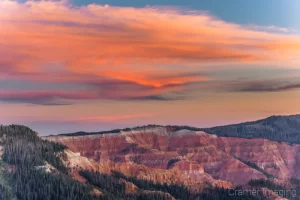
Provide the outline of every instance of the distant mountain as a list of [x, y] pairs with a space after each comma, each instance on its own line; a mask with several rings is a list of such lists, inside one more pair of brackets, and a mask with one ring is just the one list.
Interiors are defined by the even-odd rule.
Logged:
[[202, 129], [204, 131], [208, 133], [215, 134], [218, 136], [229, 137], [255, 138], [263, 138], [280, 142], [288, 142], [292, 144], [295, 143], [300, 144], [300, 115], [291, 115], [289, 116], [272, 116], [265, 119], [258, 120], [256, 121], [237, 124], [221, 126], [214, 127], [210, 128], [206, 128]]
[[107, 134], [120, 133], [126, 131], [136, 130], [141, 129], [155, 127], [160, 127], [160, 125], [148, 125], [144, 126], [139, 126], [131, 128], [116, 129], [104, 131], [89, 132], [81, 131], [76, 132], [72, 133], [62, 133], [58, 135], [65, 136], [77, 136], [92, 135], [103, 134]]
[[174, 131], [180, 130], [184, 129], [194, 131], [202, 131], [222, 137], [230, 137], [253, 138], [263, 138], [275, 141], [282, 142], [288, 142], [292, 144], [300, 144], [300, 115], [292, 115], [288, 116], [273, 116], [255, 121], [241, 123], [214, 127], [208, 128], [201, 128], [188, 126], [166, 125], [168, 126], [160, 125], [151, 125], [141, 126], [130, 128], [118, 129], [106, 131], [92, 132], [86, 132], [82, 131], [73, 133], [59, 134], [65, 136], [81, 136], [88, 135], [107, 134], [120, 133], [122, 132], [140, 130], [150, 128], [159, 127], [163, 127], [168, 128]]

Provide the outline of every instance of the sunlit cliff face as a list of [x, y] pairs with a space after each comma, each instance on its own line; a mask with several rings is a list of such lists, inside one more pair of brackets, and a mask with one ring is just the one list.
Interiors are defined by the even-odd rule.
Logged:
[[[113, 170], [119, 171], [127, 175], [160, 182], [184, 184], [194, 190], [198, 190], [204, 187], [207, 182], [218, 187], [230, 188], [234, 186], [247, 184], [250, 179], [266, 179], [266, 175], [272, 175], [279, 181], [287, 182], [291, 177], [299, 179], [299, 170], [299, 145], [290, 145], [284, 142], [280, 143], [260, 138], [254, 138], [250, 139], [242, 138], [220, 137], [200, 131], [197, 132], [186, 130], [173, 131], [164, 127], [148, 128], [143, 129], [118, 133], [77, 136], [55, 136], [44, 138], [49, 140], [59, 142], [67, 146], [71, 152], [69, 156], [71, 166], [75, 168], [75, 174], [77, 167], [109, 173]], [[265, 171], [259, 171], [245, 164], [245, 161], [254, 163]]]
[[5, 114], [0, 119], [5, 123], [26, 123], [35, 127], [59, 127], [45, 132], [70, 131], [82, 127], [83, 122], [94, 131], [99, 123], [109, 128], [146, 123], [176, 123], [206, 126], [246, 120], [276, 114], [296, 113], [300, 111], [298, 104], [300, 92], [299, 72], [300, 34], [292, 28], [278, 27], [271, 24], [264, 26], [252, 24], [240, 24], [226, 21], [207, 12], [172, 6], [125, 7], [95, 4], [87, 4], [80, 6], [68, 1], [19, 1], [2, 0], [0, 4], [0, 105]]

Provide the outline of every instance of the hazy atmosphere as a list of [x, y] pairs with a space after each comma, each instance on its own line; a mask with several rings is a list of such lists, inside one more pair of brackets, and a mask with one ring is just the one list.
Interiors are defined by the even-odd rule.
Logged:
[[227, 1], [223, 4], [216, 0], [206, 1], [174, 1], [166, 0], [146, 2], [142, 0], [113, 1], [99, 0], [23, 1], [0, 0], [0, 122], [4, 124], [25, 124], [43, 135], [77, 131], [81, 130], [92, 131], [148, 124], [172, 124], [206, 127], [257, 119], [272, 115], [295, 114], [300, 112], [300, 30], [299, 15], [300, 4], [298, 0], [281, 1], [277, 0]]

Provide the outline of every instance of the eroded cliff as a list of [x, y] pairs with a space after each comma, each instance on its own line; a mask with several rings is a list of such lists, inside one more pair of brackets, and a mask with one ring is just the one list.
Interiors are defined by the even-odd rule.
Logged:
[[292, 177], [296, 178], [300, 178], [300, 153], [299, 145], [290, 145], [286, 143], [280, 143], [263, 139], [248, 139], [242, 138], [220, 137], [200, 131], [192, 131], [186, 130], [174, 131], [166, 127], [153, 127], [151, 128], [142, 128], [135, 130], [112, 134], [106, 134], [79, 136], [55, 136], [47, 137], [48, 140], [59, 142], [67, 146], [73, 153], [69, 153], [69, 161], [73, 168], [79, 167], [96, 170], [107, 173], [116, 170], [121, 172], [128, 176], [133, 176], [160, 182], [183, 184], [195, 190], [203, 187], [207, 184], [227, 188], [234, 186], [247, 184], [249, 180], [254, 179], [265, 178], [268, 174], [279, 180], [287, 180]]

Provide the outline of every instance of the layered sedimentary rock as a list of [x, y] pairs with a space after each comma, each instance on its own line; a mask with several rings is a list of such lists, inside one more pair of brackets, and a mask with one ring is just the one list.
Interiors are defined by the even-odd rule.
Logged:
[[48, 140], [56, 141], [68, 146], [73, 153], [69, 153], [70, 163], [73, 167], [79, 166], [88, 169], [98, 170], [109, 174], [111, 170], [120, 171], [126, 175], [149, 179], [160, 182], [175, 183], [184, 184], [196, 190], [208, 184], [223, 187], [229, 187], [246, 184], [250, 179], [261, 178], [266, 178], [266, 174], [270, 174], [279, 180], [286, 180], [292, 177], [300, 178], [300, 152], [299, 145], [290, 145], [286, 143], [280, 143], [263, 139], [247, 139], [241, 138], [219, 137], [201, 131], [197, 132], [187, 130], [173, 131], [164, 127], [156, 127], [154, 128], [147, 128], [115, 134], [90, 135], [82, 136], [57, 136], [47, 137]]

